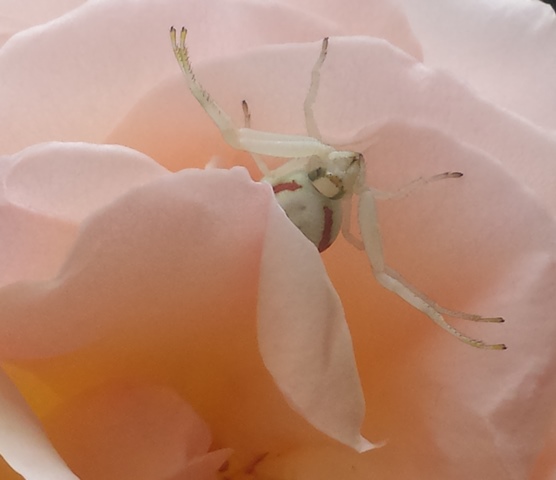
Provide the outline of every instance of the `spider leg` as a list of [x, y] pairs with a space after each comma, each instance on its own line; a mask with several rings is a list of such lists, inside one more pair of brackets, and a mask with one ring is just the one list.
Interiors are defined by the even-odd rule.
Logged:
[[[268, 176], [271, 172], [271, 171], [266, 164], [261, 155], [253, 152], [249, 152], [259, 170], [263, 176]], [[247, 102], [244, 99], [242, 102], [242, 107], [244, 115], [244, 127], [250, 129], [251, 127], [251, 116]]]
[[[389, 200], [404, 197], [412, 193], [419, 188], [430, 183], [449, 178], [459, 178], [464, 175], [460, 172], [445, 172], [429, 177], [420, 177], [401, 187], [394, 191], [385, 191], [369, 187], [365, 187], [372, 191], [373, 197], [377, 200]], [[363, 241], [354, 234], [351, 227], [351, 220], [352, 198], [344, 199], [344, 206], [342, 228], [342, 234], [346, 240], [356, 248], [360, 250], [364, 250], [364, 246]], [[457, 316], [450, 313], [458, 313], [451, 310], [449, 314], [447, 310], [443, 313], [450, 316]], [[471, 317], [478, 317], [469, 314], [466, 318]]]
[[250, 128], [236, 128], [231, 119], [216, 103], [197, 80], [193, 72], [186, 43], [187, 29], [182, 27], [178, 44], [176, 29], [171, 27], [170, 36], [175, 56], [184, 74], [189, 89], [219, 129], [226, 142], [234, 148], [260, 154], [285, 158], [294, 158], [309, 157], [315, 155], [326, 160], [331, 152], [336, 151], [332, 147], [323, 143], [316, 138], [299, 135], [287, 135], [270, 132], [254, 130]]
[[311, 84], [304, 102], [304, 110], [307, 132], [309, 136], [321, 140], [322, 138], [318, 126], [314, 117], [313, 106], [317, 96], [320, 82], [320, 70], [323, 64], [327, 54], [328, 42], [328, 37], [323, 39], [320, 54], [311, 72]]
[[170, 34], [173, 50], [176, 58], [185, 76], [189, 89], [210, 117], [220, 130], [226, 142], [235, 148], [242, 149], [238, 137], [238, 132], [231, 119], [212, 99], [208, 93], [197, 80], [193, 72], [190, 61], [188, 49], [186, 43], [187, 29], [183, 26], [180, 33], [179, 44], [176, 38], [176, 29], [171, 26]]
[[341, 231], [344, 238], [352, 245], [359, 250], [364, 250], [364, 246], [363, 241], [354, 234], [352, 228], [351, 219], [353, 199], [353, 195], [349, 195], [343, 200], [343, 204]]
[[434, 182], [451, 178], [459, 178], [463, 176], [463, 173], [459, 172], [445, 172], [429, 177], [420, 177], [394, 191], [384, 191], [372, 188], [370, 188], [375, 199], [380, 200], [388, 200], [405, 197], [421, 187]]
[[471, 338], [463, 334], [446, 322], [442, 314], [476, 321], [499, 322], [504, 321], [500, 318], [485, 318], [478, 316], [449, 310], [439, 306], [417, 290], [398, 273], [390, 268], [385, 264], [374, 195], [371, 190], [366, 190], [361, 193], [359, 203], [359, 220], [361, 233], [366, 252], [369, 259], [374, 276], [381, 285], [401, 297], [411, 305], [425, 314], [446, 331], [465, 343], [478, 348], [500, 350], [507, 348], [502, 344], [487, 344], [482, 341]]
[[251, 128], [251, 116], [247, 101], [246, 100], [242, 100], [242, 108], [244, 116], [244, 127], [247, 128]]

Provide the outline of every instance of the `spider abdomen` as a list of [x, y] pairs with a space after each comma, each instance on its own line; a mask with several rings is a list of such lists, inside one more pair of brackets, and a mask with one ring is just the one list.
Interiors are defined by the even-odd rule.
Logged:
[[326, 250], [336, 239], [340, 230], [342, 218], [341, 200], [333, 200], [323, 195], [314, 187], [305, 170], [304, 170], [277, 177], [272, 176], [263, 178], [265, 182], [271, 184], [278, 202], [288, 217], [309, 240], [318, 248], [319, 252]]

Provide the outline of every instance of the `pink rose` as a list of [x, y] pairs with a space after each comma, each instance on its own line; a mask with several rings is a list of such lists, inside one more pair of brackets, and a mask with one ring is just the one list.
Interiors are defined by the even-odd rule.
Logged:
[[[553, 78], [556, 29], [554, 13], [546, 6], [524, 0], [484, 1], [364, 1], [244, 2], [229, 0], [125, 2], [121, 0], [88, 2], [53, 1], [42, 13], [21, 2], [2, 32], [15, 33], [0, 50], [0, 94], [2, 206], [0, 210], [0, 349], [3, 368], [0, 390], [0, 477], [34, 479], [171, 480], [221, 478], [312, 479], [548, 479], [555, 471], [556, 428], [551, 422], [556, 396], [554, 265], [553, 184], [556, 146]], [[341, 238], [321, 256], [283, 214], [268, 186], [251, 181], [245, 169], [202, 169], [215, 156], [221, 166], [245, 165], [258, 178], [249, 156], [229, 148], [187, 88], [171, 52], [167, 29], [187, 25], [191, 55], [198, 79], [240, 126], [242, 98], [249, 101], [254, 129], [304, 134], [303, 101], [322, 37], [331, 36], [315, 110], [325, 141], [362, 151], [366, 158], [368, 184], [389, 190], [419, 177], [451, 170], [464, 171], [464, 178], [432, 184], [405, 198], [379, 204], [387, 262], [422, 291], [446, 307], [507, 318], [504, 325], [452, 323], [475, 338], [508, 344], [505, 352], [480, 351], [457, 341], [373, 280], [366, 256]]]

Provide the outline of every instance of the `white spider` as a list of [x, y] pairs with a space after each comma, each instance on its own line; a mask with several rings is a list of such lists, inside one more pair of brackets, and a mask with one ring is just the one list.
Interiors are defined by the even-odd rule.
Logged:
[[[245, 120], [244, 128], [236, 128], [231, 119], [211, 98], [196, 79], [190, 63], [186, 41], [187, 30], [182, 28], [178, 44], [176, 38], [176, 30], [172, 26], [170, 33], [174, 54], [185, 76], [189, 89], [219, 129], [226, 142], [233, 147], [250, 153], [264, 177], [262, 180], [271, 184], [277, 199], [289, 218], [320, 251], [325, 250], [336, 238], [340, 230], [349, 242], [366, 252], [375, 278], [384, 287], [398, 295], [459, 340], [478, 348], [500, 350], [507, 348], [502, 344], [488, 344], [464, 335], [445, 321], [444, 316], [482, 322], [504, 322], [501, 317], [486, 317], [450, 310], [440, 306], [418, 291], [396, 272], [385, 264], [375, 202], [377, 198], [384, 199], [402, 196], [419, 186], [442, 179], [462, 177], [460, 172], [448, 172], [428, 178], [420, 178], [393, 193], [380, 192], [365, 185], [364, 162], [362, 154], [350, 151], [340, 151], [322, 142], [314, 117], [312, 107], [317, 94], [320, 78], [320, 69], [327, 55], [328, 38], [323, 39], [321, 52], [312, 70], [310, 87], [304, 103], [304, 110], [308, 136], [286, 135], [250, 129], [250, 115], [246, 101], [242, 102]], [[350, 199], [352, 195], [359, 195], [358, 216], [361, 241], [350, 232], [348, 214], [342, 223], [342, 199]], [[264, 162], [260, 155], [289, 159], [283, 166], [271, 171]]]

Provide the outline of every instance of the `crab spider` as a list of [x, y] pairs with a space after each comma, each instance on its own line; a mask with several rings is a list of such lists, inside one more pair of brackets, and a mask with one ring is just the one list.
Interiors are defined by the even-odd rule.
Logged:
[[[446, 322], [444, 316], [480, 322], [500, 323], [504, 321], [501, 317], [485, 317], [447, 309], [437, 304], [421, 293], [400, 275], [385, 264], [376, 208], [376, 200], [392, 198], [405, 195], [422, 185], [443, 179], [462, 177], [460, 172], [448, 172], [428, 178], [421, 178], [392, 193], [380, 192], [365, 185], [364, 160], [361, 153], [339, 150], [323, 142], [312, 109], [317, 93], [320, 80], [320, 70], [327, 56], [328, 38], [323, 39], [320, 54], [312, 70], [310, 87], [304, 103], [304, 110], [308, 135], [287, 135], [250, 129], [250, 113], [246, 101], [242, 102], [245, 126], [238, 129], [229, 117], [212, 99], [197, 80], [192, 69], [186, 44], [187, 30], [182, 27], [178, 44], [175, 27], [171, 27], [170, 34], [174, 54], [185, 76], [189, 89], [219, 129], [225, 140], [231, 147], [249, 152], [263, 175], [262, 180], [271, 184], [277, 200], [290, 219], [321, 252], [329, 247], [341, 231], [349, 242], [366, 252], [374, 276], [381, 285], [399, 296], [411, 305], [426, 315], [442, 328], [466, 344], [483, 349], [502, 350], [506, 348], [504, 344], [487, 344], [482, 341], [468, 337]], [[342, 223], [342, 202], [350, 206], [353, 194], [359, 196], [358, 219], [361, 240], [351, 233], [348, 214]], [[274, 170], [270, 170], [262, 159], [262, 155], [288, 159], [287, 163]]]

